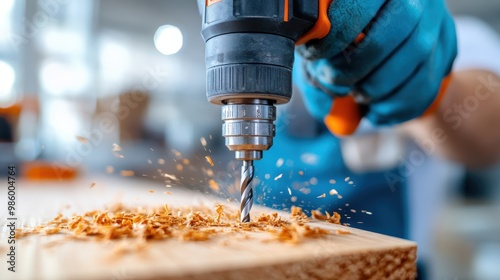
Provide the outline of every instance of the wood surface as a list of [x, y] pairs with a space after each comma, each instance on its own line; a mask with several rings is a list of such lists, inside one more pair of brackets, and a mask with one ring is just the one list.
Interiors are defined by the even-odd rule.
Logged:
[[[13, 273], [7, 270], [6, 259], [7, 250], [5, 217], [1, 217], [0, 250], [0, 279], [45, 279], [50, 280], [65, 279], [107, 279], [122, 280], [163, 279], [414, 279], [416, 275], [416, 244], [405, 240], [322, 222], [312, 222], [312, 226], [327, 228], [334, 232], [338, 229], [348, 230], [351, 234], [339, 235], [334, 233], [324, 238], [305, 240], [296, 246], [269, 240], [270, 233], [250, 233], [229, 235], [203, 242], [186, 242], [171, 240], [150, 242], [145, 249], [119, 256], [116, 252], [117, 248], [133, 248], [134, 244], [128, 241], [84, 241], [68, 240], [60, 235], [26, 237], [17, 240], [17, 272]], [[17, 182], [18, 202], [18, 219], [23, 226], [32, 226], [51, 219], [59, 212], [81, 213], [87, 210], [99, 209], [116, 202], [134, 205], [171, 205], [184, 206], [204, 204], [210, 206], [219, 201], [215, 198], [206, 196], [179, 188], [169, 188], [171, 195], [163, 194], [168, 189], [158, 183], [134, 178], [102, 177], [97, 179], [80, 179], [70, 182]], [[257, 207], [251, 214], [275, 211]], [[6, 205], [5, 196], [0, 196], [0, 205]], [[97, 183], [93, 188], [88, 189], [93, 182]]]

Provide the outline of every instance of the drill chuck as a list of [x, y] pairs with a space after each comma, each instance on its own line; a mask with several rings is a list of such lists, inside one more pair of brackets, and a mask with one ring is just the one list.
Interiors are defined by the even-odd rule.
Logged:
[[232, 99], [227, 101], [227, 104], [222, 106], [222, 120], [224, 121], [222, 133], [225, 138], [226, 145], [228, 149], [235, 152], [236, 159], [243, 160], [258, 160], [262, 158], [262, 151], [267, 150], [272, 146], [275, 133], [276, 108], [274, 106], [272, 101], [261, 99]]

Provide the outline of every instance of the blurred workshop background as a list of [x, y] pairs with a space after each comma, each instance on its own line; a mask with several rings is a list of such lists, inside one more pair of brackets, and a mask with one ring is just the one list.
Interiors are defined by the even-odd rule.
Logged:
[[[200, 33], [200, 21], [195, 0], [84, 0], [0, 0], [0, 164], [22, 163], [23, 174], [32, 179], [83, 176], [80, 174], [107, 173], [117, 174], [119, 170], [133, 170], [135, 175], [153, 178], [160, 165], [164, 172], [180, 174], [182, 184], [191, 187], [207, 183], [203, 174], [211, 171], [196, 169], [197, 162], [205, 161], [205, 156], [210, 154], [215, 164], [214, 170], [222, 179], [227, 169], [226, 163], [233, 155], [226, 151], [221, 134], [220, 108], [209, 104], [205, 97], [204, 45]], [[457, 184], [446, 187], [449, 192], [448, 201], [435, 215], [438, 221], [433, 233], [435, 245], [432, 253], [435, 264], [432, 274], [436, 279], [493, 279], [500, 276], [500, 168], [484, 171], [463, 170]], [[478, 17], [500, 32], [500, 0], [447, 0], [455, 15]], [[180, 156], [193, 164], [187, 165], [166, 159]]]

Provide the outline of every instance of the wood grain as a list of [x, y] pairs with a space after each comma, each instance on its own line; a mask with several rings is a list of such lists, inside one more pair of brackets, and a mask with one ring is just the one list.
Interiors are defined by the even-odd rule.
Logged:
[[[291, 245], [270, 240], [269, 232], [235, 233], [204, 242], [185, 242], [174, 240], [151, 242], [141, 250], [135, 250], [134, 241], [84, 241], [70, 240], [60, 235], [27, 237], [17, 240], [17, 273], [9, 272], [4, 264], [0, 272], [0, 279], [126, 279], [130, 280], [149, 279], [414, 279], [416, 275], [416, 243], [351, 228], [314, 221], [313, 226], [326, 228], [334, 232], [338, 229], [349, 230], [351, 234], [342, 235], [332, 234], [320, 239], [306, 240], [297, 245]], [[51, 218], [61, 211], [77, 212], [99, 208], [118, 201], [133, 205], [197, 205], [201, 204], [212, 205], [219, 201], [215, 198], [204, 196], [178, 188], [169, 188], [173, 195], [162, 194], [167, 189], [153, 182], [129, 178], [100, 178], [92, 181], [81, 179], [68, 183], [33, 183], [19, 181], [18, 190], [19, 219], [26, 226], [31, 226]], [[2, 224], [0, 251], [0, 262], [6, 264], [6, 227]], [[273, 211], [265, 208], [257, 208], [255, 213]], [[134, 252], [118, 255], [117, 250]], [[93, 189], [88, 189], [92, 182], [97, 182]], [[154, 194], [149, 193], [150, 188], [156, 190]], [[68, 204], [73, 207], [66, 210]]]

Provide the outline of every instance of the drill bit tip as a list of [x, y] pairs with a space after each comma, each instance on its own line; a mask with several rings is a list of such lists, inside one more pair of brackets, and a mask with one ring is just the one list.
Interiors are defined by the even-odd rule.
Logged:
[[250, 222], [250, 211], [253, 204], [253, 191], [251, 183], [253, 179], [254, 175], [254, 168], [252, 160], [244, 160], [241, 171], [241, 175], [240, 188], [241, 192], [240, 221], [243, 222]]

